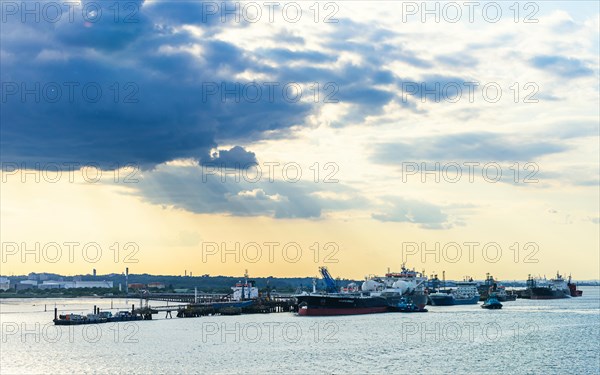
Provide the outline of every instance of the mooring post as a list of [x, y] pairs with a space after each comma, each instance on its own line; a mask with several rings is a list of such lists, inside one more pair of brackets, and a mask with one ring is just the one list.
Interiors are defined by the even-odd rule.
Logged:
[[57, 320], [58, 315], [57, 314], [57, 309], [55, 306], [54, 311], [54, 320]]

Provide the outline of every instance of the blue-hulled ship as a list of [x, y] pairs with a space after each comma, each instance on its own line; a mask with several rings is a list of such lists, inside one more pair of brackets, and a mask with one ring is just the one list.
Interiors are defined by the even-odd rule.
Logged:
[[465, 278], [465, 281], [456, 283], [457, 287], [447, 292], [443, 291], [433, 293], [429, 295], [432, 305], [439, 306], [459, 305], [476, 304], [479, 300], [480, 297], [477, 288], [477, 284], [470, 278]]

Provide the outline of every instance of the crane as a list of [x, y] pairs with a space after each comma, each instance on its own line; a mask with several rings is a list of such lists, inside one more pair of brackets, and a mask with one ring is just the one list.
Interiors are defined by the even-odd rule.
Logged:
[[338, 291], [337, 284], [335, 280], [331, 275], [326, 267], [319, 267], [319, 270], [321, 274], [326, 285], [326, 291], [330, 293], [337, 293]]

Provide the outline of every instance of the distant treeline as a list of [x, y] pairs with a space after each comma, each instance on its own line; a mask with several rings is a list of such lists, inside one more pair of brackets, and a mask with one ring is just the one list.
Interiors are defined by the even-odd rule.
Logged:
[[[164, 291], [173, 291], [176, 289], [188, 289], [192, 291], [196, 288], [199, 292], [214, 293], [230, 293], [232, 288], [236, 283], [244, 280], [244, 277], [218, 276], [175, 276], [140, 274], [130, 274], [127, 280], [129, 284], [137, 284], [162, 283], [165, 287]], [[313, 278], [287, 278], [268, 277], [264, 278], [250, 278], [261, 291], [266, 290], [268, 285], [271, 290], [273, 290], [284, 293], [291, 293], [300, 290], [312, 290]], [[119, 283], [122, 287], [124, 293], [126, 282], [125, 275], [121, 274], [98, 275], [96, 276], [89, 275], [65, 276], [54, 274], [43, 274], [50, 280], [72, 281], [74, 279], [85, 281], [97, 281], [104, 280], [113, 282], [114, 290], [118, 292]], [[10, 276], [11, 288], [20, 281], [29, 279], [27, 276]], [[325, 283], [319, 278], [316, 285], [317, 289], [325, 289]], [[353, 281], [351, 280], [343, 279], [338, 281], [340, 286], [344, 286]], [[83, 289], [108, 290], [105, 288], [81, 288]]]

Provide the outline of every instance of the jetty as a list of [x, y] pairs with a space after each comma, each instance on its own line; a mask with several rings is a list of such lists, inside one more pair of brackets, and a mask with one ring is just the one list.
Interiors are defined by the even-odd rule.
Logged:
[[[58, 315], [57, 309], [54, 310], [54, 325], [66, 325], [95, 324], [122, 321], [143, 320], [152, 320], [153, 316], [160, 313], [165, 313], [165, 318], [173, 318], [173, 312], [177, 318], [184, 318], [218, 315], [263, 314], [273, 313], [296, 312], [296, 304], [294, 296], [280, 296], [268, 298], [258, 298], [246, 300], [239, 300], [226, 299], [224, 295], [212, 295], [208, 298], [205, 294], [201, 300], [197, 295], [188, 303], [190, 296], [166, 293], [155, 294], [147, 293], [142, 296], [131, 296], [130, 298], [140, 298], [140, 305], [136, 308], [134, 303], [128, 312], [120, 311], [114, 316], [109, 311], [102, 311], [95, 305], [91, 314], [83, 315], [74, 314]], [[172, 305], [152, 305], [150, 301], [180, 302]]]

